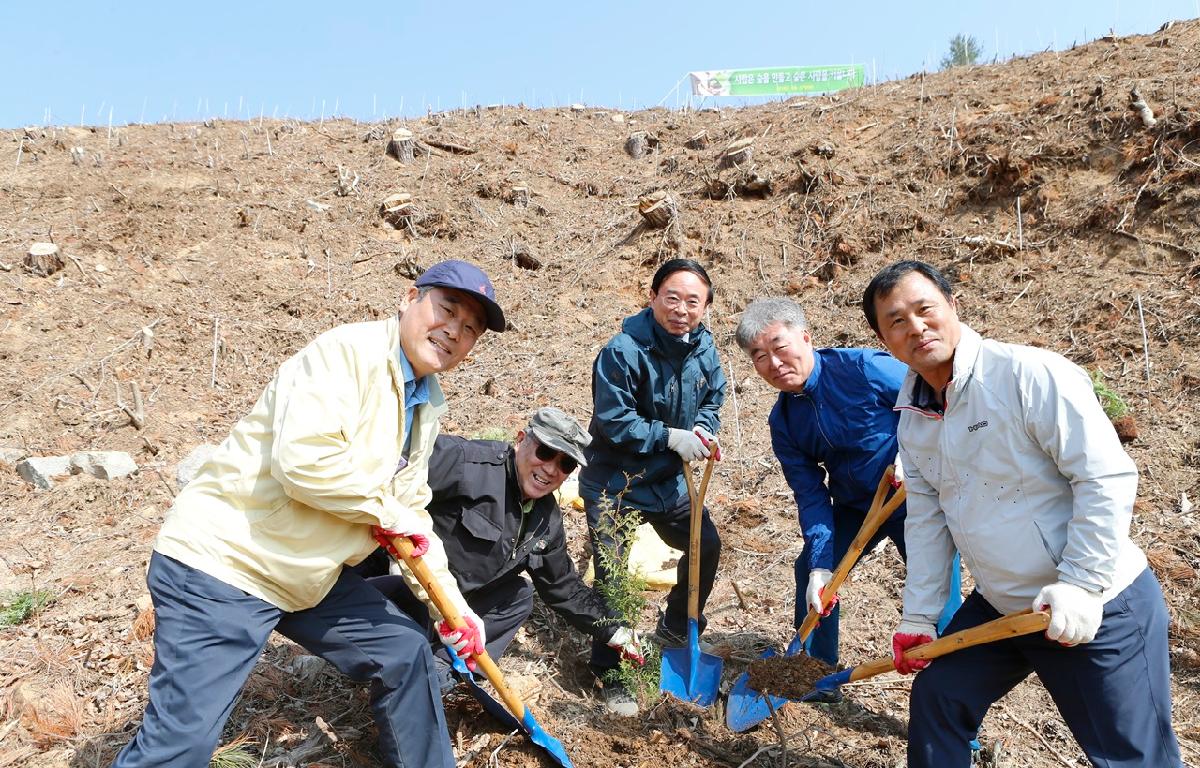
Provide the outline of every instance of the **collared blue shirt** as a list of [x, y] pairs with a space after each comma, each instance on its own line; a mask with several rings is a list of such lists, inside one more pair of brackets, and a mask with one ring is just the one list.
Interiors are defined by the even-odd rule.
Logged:
[[403, 377], [405, 415], [403, 452], [406, 457], [409, 452], [412, 427], [416, 407], [427, 402], [429, 398], [429, 393], [427, 377], [417, 378], [401, 346], [398, 349], [399, 362]]

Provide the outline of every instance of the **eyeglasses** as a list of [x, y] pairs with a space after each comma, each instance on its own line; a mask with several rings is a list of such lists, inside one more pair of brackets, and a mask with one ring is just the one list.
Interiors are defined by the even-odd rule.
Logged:
[[543, 444], [531, 435], [530, 438], [534, 441], [535, 447], [535, 454], [539, 461], [544, 462], [549, 462], [557, 458], [557, 462], [558, 466], [563, 473], [569, 475], [577, 468], [578, 464], [577, 460], [557, 450]]

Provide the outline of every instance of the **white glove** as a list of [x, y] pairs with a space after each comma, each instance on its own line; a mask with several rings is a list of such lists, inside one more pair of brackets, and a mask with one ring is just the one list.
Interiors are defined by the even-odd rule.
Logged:
[[1073, 584], [1058, 582], [1042, 588], [1034, 599], [1032, 605], [1034, 612], [1049, 609], [1051, 618], [1046, 634], [1047, 638], [1068, 646], [1090, 643], [1094, 638], [1102, 622], [1104, 601], [1101, 594], [1093, 593]]
[[700, 436], [691, 431], [673, 428], [668, 428], [668, 447], [680, 455], [681, 459], [685, 462], [695, 461], [709, 457], [710, 453]]
[[823, 605], [822, 591], [832, 580], [832, 572], [826, 569], [812, 569], [809, 573], [809, 578], [806, 593], [806, 600], [808, 607], [823, 616], [828, 615], [836, 600], [836, 596], [831, 595], [828, 606]]

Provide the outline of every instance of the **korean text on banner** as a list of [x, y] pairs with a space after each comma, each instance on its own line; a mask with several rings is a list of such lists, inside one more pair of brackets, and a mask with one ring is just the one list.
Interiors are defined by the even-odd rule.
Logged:
[[849, 88], [862, 86], [865, 79], [865, 68], [862, 64], [832, 66], [782, 67], [689, 72], [693, 94], [700, 96], [742, 96], [829, 93]]

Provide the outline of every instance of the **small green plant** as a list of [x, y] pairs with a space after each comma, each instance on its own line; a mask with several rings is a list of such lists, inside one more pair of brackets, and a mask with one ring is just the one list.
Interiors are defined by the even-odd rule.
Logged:
[[488, 427], [473, 434], [472, 439], [479, 440], [486, 440], [504, 442], [511, 442], [515, 435], [508, 430], [500, 427]]
[[1129, 407], [1120, 395], [1106, 385], [1103, 381], [1101, 372], [1097, 370], [1091, 373], [1094, 392], [1106, 415], [1112, 422], [1125, 416], [1129, 413]]
[[6, 599], [0, 612], [0, 626], [13, 626], [21, 624], [28, 620], [53, 602], [55, 597], [53, 592], [42, 590], [28, 590], [12, 594]]
[[[596, 556], [607, 577], [596, 581], [597, 589], [615, 614], [612, 623], [630, 627], [637, 627], [646, 604], [646, 581], [638, 572], [631, 573], [629, 567], [630, 556], [640, 517], [636, 512], [622, 507], [620, 493], [615, 502], [606, 495], [600, 497], [597, 530], [599, 540], [613, 542], [599, 546]], [[608, 679], [622, 685], [642, 702], [651, 703], [658, 698], [661, 660], [659, 650], [650, 643], [644, 643], [645, 662], [643, 666], [622, 658], [619, 666], [608, 674]]]
[[257, 752], [257, 745], [246, 736], [242, 735], [225, 745], [218, 747], [213, 753], [210, 759], [209, 768], [254, 768], [261, 764], [260, 756]]

